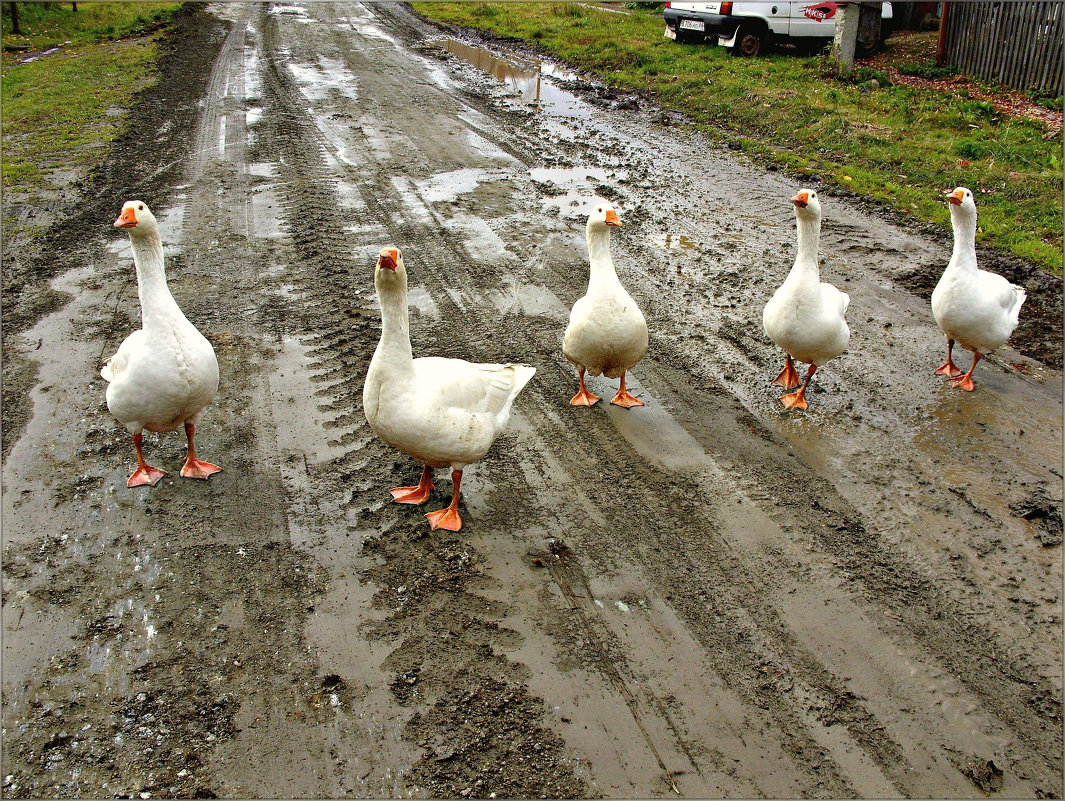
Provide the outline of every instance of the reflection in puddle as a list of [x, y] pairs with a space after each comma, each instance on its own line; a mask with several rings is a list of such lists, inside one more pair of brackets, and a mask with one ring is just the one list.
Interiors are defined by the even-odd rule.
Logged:
[[289, 69], [298, 83], [301, 93], [311, 102], [326, 100], [333, 90], [353, 101], [358, 101], [358, 80], [341, 61], [320, 56], [318, 62], [313, 66], [292, 62], [288, 62]]
[[670, 249], [694, 249], [696, 246], [693, 240], [685, 235], [667, 233], [651, 237], [651, 241], [653, 245]]
[[572, 94], [559, 89], [550, 82], [543, 80], [545, 75], [563, 80], [576, 80], [578, 76], [547, 63], [541, 62], [525, 62], [512, 57], [502, 58], [482, 47], [470, 45], [454, 39], [444, 39], [441, 43], [448, 52], [487, 73], [508, 86], [519, 95], [524, 103], [542, 108], [552, 114], [571, 117], [587, 117], [589, 113], [588, 107]]
[[273, 15], [286, 17], [305, 24], [313, 22], [308, 16], [306, 9], [297, 4], [276, 4], [269, 8], [268, 13]]
[[454, 201], [459, 195], [471, 193], [476, 190], [481, 183], [487, 180], [498, 180], [505, 177], [505, 173], [500, 172], [490, 173], [486, 169], [476, 168], [465, 168], [437, 174], [427, 179], [414, 181], [418, 190], [425, 202], [430, 203]]
[[[616, 171], [595, 167], [577, 167], [575, 168], [536, 168], [529, 170], [532, 180], [540, 183], [553, 184], [556, 190], [564, 190], [564, 194], [557, 195], [543, 199], [544, 205], [557, 207], [563, 218], [575, 218], [587, 216], [590, 212], [596, 193], [592, 182], [609, 183], [625, 177], [625, 171]], [[625, 209], [619, 209], [623, 220]]]

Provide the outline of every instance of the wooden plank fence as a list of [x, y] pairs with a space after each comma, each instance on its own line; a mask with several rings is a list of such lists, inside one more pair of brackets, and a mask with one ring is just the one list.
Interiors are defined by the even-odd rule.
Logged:
[[1065, 4], [1058, 0], [1024, 0], [1020, 2], [945, 2], [944, 38], [941, 62], [958, 68], [965, 73], [1003, 84], [1018, 89], [1036, 89], [1053, 91], [1061, 97], [1063, 86], [1063, 59], [1065, 55]]

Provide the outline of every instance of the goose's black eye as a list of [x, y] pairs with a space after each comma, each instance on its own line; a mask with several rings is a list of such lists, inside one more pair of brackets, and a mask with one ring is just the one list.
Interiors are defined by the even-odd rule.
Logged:
[[138, 210], [139, 210], [143, 211], [144, 209], [143, 203], [138, 206]]

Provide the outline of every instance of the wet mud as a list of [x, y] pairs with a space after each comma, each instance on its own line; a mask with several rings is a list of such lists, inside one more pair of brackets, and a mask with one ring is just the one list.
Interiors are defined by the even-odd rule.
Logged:
[[[755, 167], [670, 124], [641, 98], [628, 102], [518, 53], [433, 28], [400, 4], [224, 4], [195, 9], [197, 40], [181, 25], [166, 53], [187, 72], [176, 103], [141, 102], [134, 131], [53, 237], [70, 255], [33, 285], [54, 301], [4, 303], [5, 345], [20, 365], [5, 380], [3, 647], [5, 797], [224, 797], [961, 797], [1061, 796], [1061, 321], [1053, 322], [1054, 279], [980, 255], [1031, 291], [1014, 343], [979, 365], [976, 393], [954, 392], [931, 373], [944, 354], [926, 299], [950, 253], [949, 238], [901, 226], [850, 200], [823, 192], [822, 274], [851, 294], [851, 349], [818, 372], [806, 413], [784, 413], [769, 382], [783, 360], [761, 333], [761, 308], [792, 264], [794, 180]], [[463, 477], [462, 532], [430, 531], [423, 515], [451, 499], [445, 475], [425, 508], [392, 504], [387, 489], [412, 482], [420, 467], [373, 438], [360, 410], [362, 382], [380, 330], [371, 272], [380, 246], [401, 246], [411, 281], [411, 332], [415, 354], [532, 363], [538, 369], [495, 448]], [[146, 456], [171, 473], [155, 488], [126, 489], [134, 451], [104, 405], [99, 366], [139, 319], [129, 244], [109, 223], [134, 193], [161, 219], [170, 285], [185, 313], [216, 345], [221, 390], [197, 428], [197, 451], [225, 469], [205, 483], [177, 477], [185, 442], [178, 434], [146, 436]], [[612, 198], [623, 218], [612, 247], [620, 276], [650, 322], [651, 347], [628, 381], [645, 408], [569, 408], [577, 379], [559, 348], [569, 309], [588, 283], [583, 218], [594, 191]], [[513, 82], [474, 64], [479, 47], [522, 72]], [[599, 377], [588, 388], [609, 398], [614, 384]]]

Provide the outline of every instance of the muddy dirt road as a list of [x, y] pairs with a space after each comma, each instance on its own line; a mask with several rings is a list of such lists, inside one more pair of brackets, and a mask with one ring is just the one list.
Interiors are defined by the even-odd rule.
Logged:
[[[54, 282], [70, 300], [18, 335], [31, 413], [6, 458], [3, 477], [4, 791], [5, 796], [432, 796], [1061, 797], [1061, 329], [1028, 331], [1021, 344], [1049, 365], [1007, 348], [979, 365], [976, 393], [953, 392], [931, 373], [944, 353], [925, 298], [949, 256], [949, 242], [904, 230], [844, 199], [824, 195], [823, 274], [850, 293], [851, 349], [818, 373], [808, 413], [784, 413], [769, 382], [782, 360], [761, 332], [761, 308], [794, 258], [793, 181], [752, 167], [667, 124], [668, 116], [567, 80], [542, 78], [538, 106], [467, 62], [470, 53], [397, 3], [217, 6], [219, 36], [181, 56], [206, 87], [190, 128], [152, 107], [158, 138], [128, 144], [129, 184], [115, 155], [112, 204], [78, 243], [79, 263]], [[362, 381], [380, 329], [371, 273], [380, 246], [401, 246], [410, 276], [414, 352], [532, 363], [538, 370], [491, 455], [464, 476], [463, 532], [430, 532], [419, 508], [391, 504], [388, 489], [417, 479], [418, 466], [373, 438], [360, 409]], [[221, 391], [196, 432], [200, 455], [226, 468], [207, 483], [178, 479], [183, 437], [146, 435], [148, 459], [171, 472], [155, 489], [126, 489], [134, 451], [107, 411], [98, 367], [139, 320], [128, 239], [110, 223], [130, 195], [149, 202], [162, 223], [171, 288], [187, 315], [216, 345]], [[594, 190], [615, 200], [625, 226], [613, 236], [617, 270], [650, 321], [650, 354], [629, 376], [644, 409], [568, 408], [577, 380], [559, 348], [569, 308], [587, 287], [583, 213]], [[612, 382], [592, 378], [589, 389], [609, 399]], [[450, 497], [445, 479], [429, 504], [439, 509]]]

